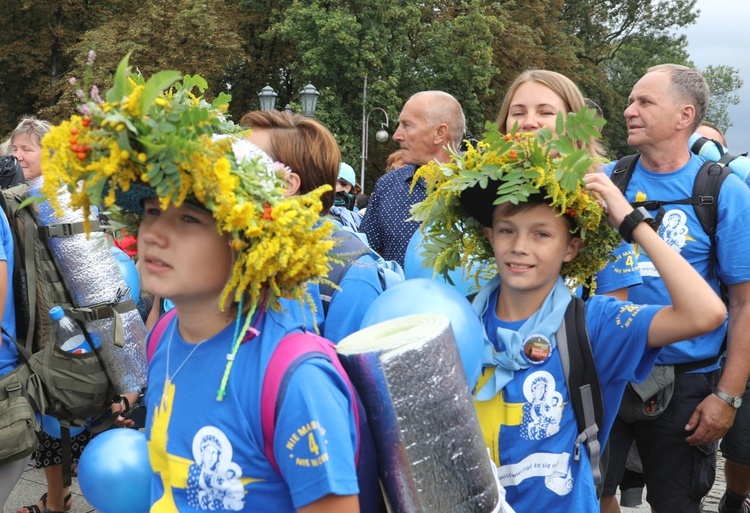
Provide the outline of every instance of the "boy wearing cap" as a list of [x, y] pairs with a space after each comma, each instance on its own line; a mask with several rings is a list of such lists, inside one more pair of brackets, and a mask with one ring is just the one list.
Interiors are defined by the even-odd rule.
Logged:
[[634, 210], [605, 175], [598, 173], [583, 176], [590, 162], [572, 166], [565, 150], [576, 140], [562, 132], [553, 139], [548, 129], [532, 133], [488, 138], [462, 155], [453, 154], [450, 164], [425, 166], [416, 173], [428, 183], [428, 198], [413, 209], [414, 217], [423, 222], [425, 260], [440, 272], [447, 272], [469, 258], [495, 262], [496, 275], [478, 294], [473, 303], [485, 326], [483, 371], [474, 390], [475, 404], [482, 429], [510, 505], [517, 511], [599, 512], [599, 507], [588, 452], [577, 448], [578, 427], [555, 339], [571, 299], [570, 286], [585, 282], [603, 266], [619, 239], [606, 220], [628, 241], [635, 241], [652, 259], [668, 287], [673, 303], [669, 306], [636, 305], [607, 296], [594, 296], [586, 303], [586, 322], [603, 396], [604, 418], [598, 441], [604, 446], [627, 381], [644, 380], [654, 363], [660, 346], [712, 330], [724, 321], [726, 310], [720, 299], [684, 259], [661, 240], [640, 210]]

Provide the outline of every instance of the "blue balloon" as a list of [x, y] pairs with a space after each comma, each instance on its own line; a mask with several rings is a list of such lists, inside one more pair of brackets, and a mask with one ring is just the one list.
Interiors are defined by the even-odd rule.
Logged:
[[[440, 274], [433, 277], [434, 269], [423, 266], [424, 259], [421, 254], [422, 248], [423, 235], [421, 231], [417, 229], [410, 240], [405, 254], [404, 269], [404, 273], [407, 280], [415, 278], [423, 278], [432, 279], [452, 285]], [[456, 287], [465, 297], [478, 291], [475, 286], [474, 278], [470, 277], [464, 277], [464, 273], [462, 268], [452, 270], [448, 274], [453, 286]], [[469, 273], [474, 275], [479, 269], [478, 264], [470, 266]], [[486, 283], [486, 280], [480, 280], [480, 287]]]
[[130, 287], [130, 293], [133, 300], [137, 302], [140, 297], [140, 281], [137, 269], [132, 259], [122, 250], [113, 245], [110, 250], [114, 256], [119, 268], [121, 274], [127, 286]]
[[[61, 428], [59, 420], [49, 415], [42, 415], [41, 422], [42, 428], [46, 434], [53, 438], [60, 439], [61, 437]], [[70, 436], [73, 437], [84, 431], [85, 427], [70, 427]]]
[[481, 370], [484, 345], [484, 333], [482, 321], [469, 302], [456, 288], [435, 280], [414, 277], [385, 290], [371, 305], [365, 314], [361, 326], [363, 328], [399, 317], [423, 313], [445, 314], [450, 320], [469, 386], [473, 388], [477, 381]]
[[86, 500], [98, 511], [105, 513], [148, 513], [151, 504], [150, 495], [152, 472], [149, 462], [147, 442], [145, 434], [139, 430], [124, 428], [116, 428], [104, 432], [94, 437], [84, 449], [79, 461], [78, 472], [79, 485]]

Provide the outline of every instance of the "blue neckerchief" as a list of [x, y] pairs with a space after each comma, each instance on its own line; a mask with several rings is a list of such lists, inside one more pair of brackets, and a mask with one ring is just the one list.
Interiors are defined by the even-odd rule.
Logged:
[[542, 334], [550, 340], [551, 352], [556, 348], [556, 338], [555, 334], [563, 321], [565, 312], [572, 296], [562, 278], [558, 277], [554, 287], [545, 299], [540, 309], [531, 316], [518, 331], [501, 328], [497, 328], [497, 340], [500, 351], [496, 351], [491, 344], [485, 344], [483, 358], [483, 367], [495, 366], [494, 374], [476, 394], [475, 399], [479, 401], [487, 401], [496, 395], [506, 384], [512, 380], [515, 371], [528, 368], [531, 364], [522, 356], [522, 346], [526, 337], [533, 334]]

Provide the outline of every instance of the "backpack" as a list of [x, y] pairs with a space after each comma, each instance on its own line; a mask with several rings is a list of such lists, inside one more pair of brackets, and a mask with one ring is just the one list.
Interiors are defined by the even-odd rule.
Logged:
[[327, 314], [335, 289], [334, 285], [338, 286], [349, 269], [360, 256], [368, 254], [376, 261], [378, 276], [383, 291], [403, 281], [404, 275], [402, 268], [396, 261], [386, 261], [374, 251], [354, 233], [346, 229], [335, 231], [333, 235], [337, 242], [332, 251], [333, 255], [343, 257], [345, 262], [331, 262], [331, 268], [326, 279], [331, 283], [320, 283], [319, 288], [325, 316]]
[[730, 154], [726, 148], [720, 143], [714, 140], [702, 136], [696, 132], [689, 139], [689, 146], [692, 153], [703, 156], [708, 161], [714, 161], [721, 165], [729, 167], [738, 177], [750, 187], [750, 159], [747, 152], [737, 155]]
[[22, 168], [18, 160], [15, 156], [0, 156], [0, 189], [6, 189], [22, 183], [25, 179], [23, 173]]
[[[663, 206], [671, 204], [688, 204], [692, 206], [703, 230], [709, 237], [710, 244], [709, 255], [709, 275], [711, 279], [716, 277], [714, 269], [717, 263], [715, 236], [718, 222], [718, 198], [721, 187], [727, 176], [733, 172], [726, 164], [733, 161], [735, 157], [725, 152], [728, 158], [715, 162], [708, 160], [702, 165], [695, 179], [692, 197], [676, 200], [650, 200], [629, 203], [635, 208], [642, 206], [649, 210], [657, 210], [656, 225], [659, 226], [665, 212]], [[639, 155], [635, 154], [624, 157], [618, 161], [613, 169], [610, 177], [614, 183], [624, 195], [635, 168]], [[726, 350], [727, 342], [726, 336], [719, 351], [716, 356], [693, 362], [675, 365], [674, 369], [676, 374], [681, 374], [703, 368], [714, 364]], [[720, 294], [725, 303], [728, 304], [728, 295], [725, 283], [720, 283]], [[700, 151], [705, 142], [698, 140], [691, 151]]]
[[[656, 225], [660, 225], [665, 212], [663, 206], [673, 204], [692, 205], [696, 215], [705, 233], [709, 236], [710, 244], [709, 263], [710, 277], [715, 278], [714, 269], [717, 262], [715, 236], [718, 220], [718, 197], [721, 186], [726, 178], [732, 171], [725, 163], [719, 162], [706, 161], [701, 167], [694, 182], [692, 197], [676, 200], [648, 200], [641, 202], [630, 202], [634, 209], [643, 206], [650, 210], [657, 210]], [[624, 196], [640, 154], [634, 154], [622, 158], [618, 161], [613, 169], [610, 177]]]
[[[117, 415], [110, 413], [110, 406], [118, 396], [107, 373], [99, 348], [94, 347], [92, 335], [87, 331], [84, 322], [109, 318], [136, 308], [132, 299], [112, 305], [93, 305], [81, 308], [75, 308], [57, 265], [47, 246], [46, 240], [53, 237], [64, 237], [84, 233], [82, 222], [39, 226], [27, 200], [30, 196], [29, 184], [24, 183], [2, 191], [0, 205], [10, 225], [14, 246], [13, 290], [15, 296], [17, 339], [16, 344], [22, 364], [30, 368], [35, 383], [26, 383], [26, 396], [35, 412], [55, 417], [60, 423], [65, 487], [70, 483], [70, 445], [70, 426], [83, 426], [106, 413], [107, 418], [95, 427], [87, 426], [92, 433], [102, 431], [110, 426]], [[60, 305], [68, 315], [78, 323], [91, 346], [90, 351], [82, 354], [74, 354], [61, 350], [54, 342], [54, 325], [49, 316], [50, 307]], [[92, 230], [100, 230], [106, 225], [98, 221], [92, 221]], [[123, 340], [116, 336], [115, 343], [122, 346]]]
[[345, 228], [355, 233], [359, 233], [359, 228], [363, 219], [360, 215], [342, 206], [333, 206], [329, 211], [328, 216], [329, 216], [337, 221]]
[[[339, 360], [332, 342], [309, 332], [299, 332], [286, 335], [274, 349], [264, 375], [261, 392], [261, 422], [264, 453], [276, 472], [281, 473], [273, 451], [275, 429], [277, 416], [282, 404], [288, 382], [292, 374], [300, 364], [312, 358], [323, 358], [331, 362], [346, 384], [352, 397], [356, 400], [353, 410], [357, 432], [358, 445], [355, 456], [359, 489], [360, 508], [363, 513], [377, 513], [382, 510], [382, 495], [379, 484], [377, 461], [374, 442], [364, 407], [356, 390], [347, 375]], [[150, 362], [155, 350], [167, 327], [177, 313], [175, 308], [166, 313], [157, 321], [148, 337], [147, 346], [148, 361]]]
[[580, 445], [585, 444], [589, 454], [589, 460], [598, 498], [601, 497], [603, 482], [602, 478], [603, 470], [606, 466], [602, 456], [602, 448], [598, 438], [599, 431], [603, 425], [604, 415], [603, 397], [586, 325], [586, 308], [583, 299], [573, 297], [564, 315], [564, 321], [556, 334], [557, 345], [568, 390], [577, 422], [579, 435], [576, 440], [573, 457], [576, 462], [580, 459]]

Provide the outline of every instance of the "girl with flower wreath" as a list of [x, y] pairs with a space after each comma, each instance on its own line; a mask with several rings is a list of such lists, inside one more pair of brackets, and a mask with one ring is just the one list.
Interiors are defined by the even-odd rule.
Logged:
[[650, 256], [673, 298], [670, 306], [639, 305], [598, 294], [586, 301], [586, 323], [603, 398], [604, 418], [598, 437], [601, 447], [605, 444], [627, 382], [644, 379], [652, 367], [661, 346], [713, 330], [724, 321], [726, 310], [721, 300], [691, 266], [656, 234], [641, 211], [635, 211], [604, 173], [587, 173], [594, 160], [575, 146], [598, 132], [592, 110], [556, 116], [555, 132], [544, 126], [536, 132], [502, 134], [490, 127], [483, 140], [446, 164], [432, 163], [420, 168], [414, 178], [425, 178], [428, 197], [411, 210], [424, 235], [423, 254], [428, 265], [444, 275], [469, 261], [494, 262], [495, 277], [478, 292], [473, 304], [485, 327], [483, 370], [473, 393], [482, 430], [508, 501], [516, 511], [599, 512], [599, 506], [588, 451], [578, 445], [578, 427], [557, 344], [557, 335], [572, 297], [569, 286], [585, 283], [604, 266], [619, 239], [614, 226], [626, 241], [635, 242]]
[[192, 91], [205, 89], [203, 78], [162, 71], [147, 80], [127, 73], [127, 56], [119, 67], [105, 101], [95, 95], [81, 106], [81, 112], [54, 129], [44, 143], [46, 156], [44, 192], [53, 204], [56, 190], [63, 186], [72, 191], [72, 204], [87, 211], [93, 205], [102, 206], [137, 233], [143, 287], [158, 296], [171, 298], [177, 314], [167, 321], [149, 366], [146, 433], [152, 470], [151, 511], [359, 512], [355, 451], [358, 443], [351, 391], [330, 361], [316, 356], [299, 365], [289, 376], [283, 401], [278, 406], [273, 449], [279, 472], [266, 457], [261, 420], [261, 388], [269, 359], [283, 337], [302, 331], [313, 315], [306, 284], [326, 277], [332, 225], [320, 222], [321, 196], [329, 190], [323, 187], [290, 198], [286, 193], [289, 171], [239, 135], [221, 138], [212, 135], [232, 128], [222, 115], [229, 98], [221, 94], [211, 105]]
[[[516, 124], [519, 132], [536, 131], [543, 127], [553, 129], [558, 112], [566, 113], [580, 111], [585, 105], [585, 99], [576, 84], [567, 77], [557, 72], [546, 70], [527, 70], [519, 75], [510, 86], [503, 100], [496, 122], [501, 133], [510, 132]], [[641, 277], [633, 245], [623, 242], [614, 250], [612, 260], [594, 276], [594, 284], [585, 284], [589, 288], [593, 285], [595, 293], [610, 295], [626, 301], [628, 288], [642, 283]], [[587, 172], [600, 172], [600, 164], [605, 161], [604, 150], [598, 138], [588, 137], [576, 144], [576, 148], [588, 150], [588, 155], [596, 161]]]

